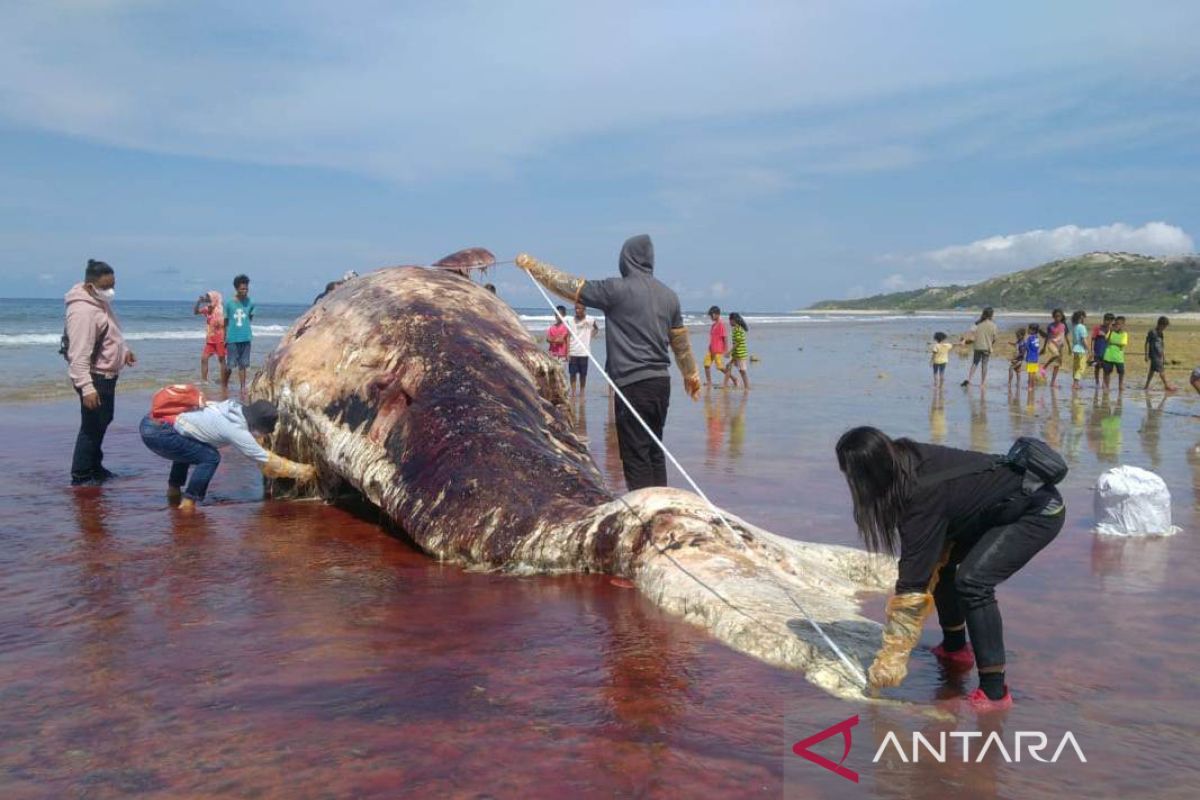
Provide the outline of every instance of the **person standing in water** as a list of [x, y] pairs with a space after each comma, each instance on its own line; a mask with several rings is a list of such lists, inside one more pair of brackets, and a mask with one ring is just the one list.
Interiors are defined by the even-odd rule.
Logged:
[[1086, 311], [1078, 310], [1072, 314], [1071, 322], [1072, 380], [1072, 390], [1079, 390], [1082, 386], [1082, 380], [1086, 367], [1088, 348], [1088, 337], [1086, 325]]
[[222, 377], [222, 388], [227, 391], [234, 365], [238, 368], [241, 395], [245, 395], [247, 370], [249, 366], [253, 334], [251, 325], [255, 311], [255, 306], [249, 295], [249, 278], [243, 274], [235, 277], [233, 281], [235, 296], [226, 302], [224, 307], [226, 339], [228, 354], [227, 366]]
[[882, 646], [867, 674], [872, 688], [898, 686], [907, 674], [908, 656], [919, 640], [926, 617], [936, 606], [943, 639], [932, 652], [950, 671], [977, 668], [980, 686], [966, 697], [970, 706], [981, 712], [1008, 709], [1014, 702], [1005, 678], [1006, 658], [1002, 623], [994, 588], [1019, 570], [1058, 535], [1065, 521], [1065, 507], [1058, 490], [1047, 484], [1028, 494], [1024, 488], [1024, 477], [995, 456], [890, 437], [873, 427], [857, 427], [844, 433], [835, 446], [838, 464], [850, 488], [856, 525], [868, 550], [899, 555], [895, 594], [888, 600]]
[[[640, 234], [625, 241], [618, 260], [621, 277], [595, 281], [572, 276], [523, 252], [515, 263], [545, 287], [560, 296], [603, 311], [606, 319], [607, 373], [660, 442], [670, 402], [669, 349], [674, 355], [688, 395], [697, 401], [700, 391], [700, 378], [676, 294], [653, 276], [654, 252], [650, 236]], [[621, 401], [615, 403], [617, 435], [625, 481], [630, 491], [651, 486], [667, 486], [665, 455]]]
[[116, 476], [103, 465], [103, 442], [115, 410], [115, 387], [121, 370], [136, 363], [135, 354], [127, 347], [112, 305], [115, 294], [115, 271], [105, 262], [88, 259], [83, 282], [74, 285], [65, 296], [65, 323], [61, 352], [68, 363], [68, 375], [80, 399], [81, 421], [74, 448], [71, 469], [71, 486], [93, 486]]
[[1110, 312], [1103, 315], [1102, 323], [1093, 328], [1091, 336], [1091, 347], [1094, 369], [1094, 379], [1096, 388], [1100, 388], [1105, 353], [1107, 346], [1108, 334], [1116, 317]]
[[565, 319], [566, 310], [564, 306], [560, 305], [555, 308], [555, 317], [554, 322], [547, 330], [545, 338], [548, 344], [548, 350], [551, 357], [560, 362], [566, 362], [568, 357], [568, 341], [570, 334]]
[[942, 330], [934, 333], [934, 340], [928, 347], [931, 357], [930, 361], [933, 373], [933, 387], [943, 389], [945, 381], [945, 370], [949, 360], [949, 355], [953, 348], [952, 342], [947, 341], [947, 336]]
[[1056, 389], [1058, 377], [1068, 345], [1068, 332], [1064, 310], [1055, 308], [1052, 312], [1052, 320], [1046, 330], [1045, 339], [1045, 349], [1047, 356], [1044, 366], [1047, 370], [1053, 367], [1049, 382], [1052, 388]]
[[732, 334], [732, 347], [730, 351], [730, 359], [725, 371], [725, 381], [730, 381], [735, 389], [739, 383], [733, 376], [733, 369], [738, 369], [744, 391], [750, 391], [748, 375], [749, 356], [747, 338], [748, 325], [740, 313], [734, 311], [729, 317]]
[[1037, 323], [1031, 323], [1027, 328], [1024, 350], [1025, 368], [1028, 392], [1032, 398], [1041, 369], [1039, 362], [1041, 346], [1041, 333]]
[[570, 391], [572, 395], [576, 395], [576, 384], [578, 380], [578, 394], [582, 396], [586, 389], [591, 341], [594, 335], [599, 335], [599, 327], [595, 320], [586, 314], [586, 307], [580, 302], [575, 302], [574, 307], [574, 316], [566, 322], [570, 333], [568, 345]]
[[224, 376], [227, 369], [224, 316], [224, 304], [221, 294], [216, 291], [209, 291], [198, 298], [193, 310], [194, 315], [203, 315], [206, 319], [206, 337], [201, 357], [200, 369], [202, 382], [207, 383], [209, 372], [209, 358], [215, 354], [219, 362], [220, 375]]
[[712, 322], [710, 328], [708, 349], [704, 360], [705, 380], [705, 385], [712, 387], [711, 367], [715, 366], [719, 372], [725, 372], [724, 356], [728, 349], [728, 339], [726, 327], [721, 318], [721, 309], [715, 305], [710, 307], [708, 314]]
[[973, 342], [973, 356], [968, 378], [960, 385], [966, 388], [974, 377], [977, 366], [981, 371], [980, 385], [981, 389], [986, 383], [988, 368], [988, 363], [998, 332], [997, 326], [993, 320], [994, 312], [993, 307], [985, 307], [969, 338], [963, 340]]
[[1118, 391], [1123, 392], [1125, 376], [1125, 350], [1128, 343], [1128, 332], [1124, 329], [1125, 321], [1125, 316], [1116, 316], [1106, 338], [1106, 346], [1103, 358], [1104, 382], [1104, 388], [1106, 392], [1110, 389], [1111, 375], [1114, 370], [1118, 373]]
[[1026, 341], [1027, 331], [1026, 327], [1019, 327], [1015, 332], [1015, 338], [1012, 344], [1014, 348], [1014, 355], [1010, 362], [1008, 386], [1012, 389], [1014, 376], [1016, 380], [1016, 391], [1020, 391], [1021, 376], [1025, 369]]
[[1165, 331], [1169, 324], [1169, 319], [1165, 316], [1160, 316], [1157, 321], [1156, 326], [1148, 332], [1146, 339], [1144, 357], [1150, 363], [1144, 390], [1148, 391], [1153, 378], [1157, 373], [1166, 392], [1171, 393], [1176, 391], [1175, 387], [1170, 384], [1165, 373]]

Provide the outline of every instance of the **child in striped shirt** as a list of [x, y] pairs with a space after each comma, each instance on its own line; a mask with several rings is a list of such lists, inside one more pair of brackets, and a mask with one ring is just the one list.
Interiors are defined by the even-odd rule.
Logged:
[[748, 370], [749, 357], [746, 334], [749, 327], [740, 313], [735, 312], [730, 314], [728, 318], [731, 325], [732, 341], [731, 357], [725, 372], [725, 384], [731, 382], [736, 389], [738, 384], [737, 380], [733, 375], [733, 368], [738, 368], [744, 390], [748, 391], [750, 387], [747, 370]]

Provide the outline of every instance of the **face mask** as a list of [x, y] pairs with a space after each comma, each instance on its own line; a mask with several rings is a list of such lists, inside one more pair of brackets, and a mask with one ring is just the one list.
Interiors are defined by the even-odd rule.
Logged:
[[106, 289], [96, 289], [95, 291], [97, 296], [104, 302], [111, 302], [115, 296], [115, 288], [110, 288]]

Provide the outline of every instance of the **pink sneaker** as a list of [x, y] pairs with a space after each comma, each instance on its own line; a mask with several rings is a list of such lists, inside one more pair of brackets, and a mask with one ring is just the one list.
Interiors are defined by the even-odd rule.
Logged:
[[972, 645], [968, 642], [964, 647], [956, 651], [946, 651], [941, 644], [932, 648], [932, 652], [939, 661], [948, 669], [954, 671], [967, 671], [974, 667], [975, 661]]
[[985, 713], [1010, 710], [1013, 705], [1013, 699], [1006, 685], [1005, 692], [1002, 698], [998, 700], [990, 700], [981, 688], [977, 688], [967, 696], [967, 704], [978, 713]]

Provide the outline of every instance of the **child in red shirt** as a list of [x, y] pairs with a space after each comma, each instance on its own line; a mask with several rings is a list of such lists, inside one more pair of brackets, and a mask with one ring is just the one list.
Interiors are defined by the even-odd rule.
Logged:
[[556, 307], [556, 322], [547, 331], [546, 340], [549, 344], [549, 352], [552, 357], [565, 362], [568, 356], [570, 332], [565, 322], [566, 308], [560, 305]]
[[712, 386], [711, 375], [711, 367], [715, 365], [719, 371], [724, 371], [723, 355], [728, 351], [727, 329], [721, 318], [721, 309], [715, 305], [710, 308], [708, 313], [713, 322], [710, 328], [710, 336], [708, 349], [704, 361], [705, 378], [707, 386]]
[[223, 300], [220, 293], [216, 291], [210, 291], [200, 296], [194, 307], [194, 314], [206, 316], [206, 337], [201, 359], [201, 381], [207, 383], [209, 360], [212, 355], [216, 355], [223, 375], [226, 367], [226, 357], [227, 351], [225, 338]]

